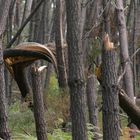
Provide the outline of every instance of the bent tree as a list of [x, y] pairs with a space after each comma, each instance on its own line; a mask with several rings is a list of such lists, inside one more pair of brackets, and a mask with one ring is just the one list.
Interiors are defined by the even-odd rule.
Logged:
[[68, 83], [70, 90], [70, 100], [71, 104], [70, 106], [72, 125], [72, 139], [75, 140], [87, 140], [86, 129], [85, 117], [84, 112], [85, 105], [84, 103], [85, 85], [85, 81], [83, 69], [82, 54], [82, 45], [80, 35], [80, 21], [81, 5], [80, 0], [66, 0], [66, 4], [67, 20], [67, 33], [68, 53], [68, 66], [69, 72], [68, 79]]
[[10, 140], [10, 136], [9, 131], [7, 125], [7, 117], [5, 99], [5, 89], [4, 72], [4, 67], [3, 58], [2, 43], [3, 33], [5, 29], [6, 24], [6, 20], [7, 18], [10, 5], [10, 2], [12, 1], [6, 0], [1, 0], [0, 3], [0, 14], [1, 12], [0, 17], [0, 138], [4, 139], [5, 140]]

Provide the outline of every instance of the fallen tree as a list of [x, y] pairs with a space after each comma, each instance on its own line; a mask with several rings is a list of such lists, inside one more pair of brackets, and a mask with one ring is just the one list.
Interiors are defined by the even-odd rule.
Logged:
[[123, 89], [119, 89], [119, 102], [120, 106], [124, 111], [131, 119], [132, 123], [134, 123], [140, 130], [140, 109], [132, 100], [132, 98], [131, 100], [129, 96], [128, 98], [128, 96]]

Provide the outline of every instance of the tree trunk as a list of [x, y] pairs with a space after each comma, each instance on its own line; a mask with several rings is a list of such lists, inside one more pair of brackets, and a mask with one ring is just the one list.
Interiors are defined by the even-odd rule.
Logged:
[[[90, 74], [87, 79], [86, 89], [87, 97], [87, 102], [89, 113], [89, 121], [92, 125], [93, 123], [93, 126], [97, 127], [98, 125], [98, 114], [97, 99], [96, 91], [96, 87], [95, 83], [96, 85], [95, 76], [92, 74]], [[97, 137], [99, 136], [95, 135], [94, 136], [94, 140], [95, 140], [99, 139]], [[97, 130], [96, 128], [93, 130], [93, 134], [95, 132], [96, 134]]]
[[[25, 0], [24, 9], [22, 18], [21, 23], [22, 26], [23, 24], [27, 18], [30, 14], [31, 10], [32, 0]], [[22, 41], [22, 37], [20, 34], [17, 40], [17, 44], [18, 44]], [[29, 25], [25, 26], [28, 28], [27, 26]], [[26, 34], [25, 32], [24, 34]]]
[[119, 100], [120, 106], [127, 114], [130, 118], [133, 124], [134, 123], [140, 130], [140, 108], [134, 104], [135, 103], [131, 100], [132, 99], [128, 97], [126, 93], [122, 90], [120, 90], [119, 95]]
[[[6, 34], [7, 38], [7, 45], [9, 43], [12, 38], [12, 32], [13, 28], [12, 30], [13, 26], [12, 28], [13, 23], [12, 25], [13, 19], [13, 11], [16, 0], [12, 0], [9, 8], [9, 13], [7, 19], [7, 25], [6, 26], [7, 30]], [[8, 104], [9, 106], [11, 102], [12, 88], [12, 79], [6, 67], [5, 68], [5, 72], [4, 70], [5, 78], [5, 83], [6, 87], [5, 92], [6, 90], [6, 96]]]
[[20, 27], [21, 23], [21, 5], [19, 4], [21, 4], [20, 0], [16, 0], [15, 9], [15, 23], [14, 21], [16, 29], [18, 29]]
[[83, 68], [82, 55], [82, 45], [80, 35], [81, 35], [80, 30], [81, 30], [80, 23], [81, 8], [80, 4], [80, 0], [74, 1], [76, 0], [66, 0], [66, 4], [67, 20], [67, 42], [69, 47], [68, 48], [68, 60], [69, 74], [68, 83], [70, 90], [70, 99], [71, 103], [70, 107], [72, 123], [72, 139], [75, 140], [87, 140], [86, 128], [85, 113], [85, 101], [84, 97], [85, 91], [85, 81]]
[[124, 84], [125, 90], [129, 97], [133, 100], [134, 100], [134, 96], [133, 81], [133, 75], [131, 65], [129, 61], [130, 57], [129, 59], [128, 45], [127, 34], [126, 25], [124, 13], [123, 1], [121, 0], [116, 0], [117, 13], [118, 21], [119, 36], [120, 38], [120, 49], [121, 61], [123, 68], [126, 67], [126, 71], [124, 77]]
[[0, 77], [1, 81], [0, 82], [1, 82], [0, 87], [0, 138], [4, 139], [5, 140], [10, 140], [10, 135], [7, 125], [7, 120], [6, 105], [5, 92], [5, 88], [4, 71], [4, 65], [3, 58], [2, 45], [3, 33], [5, 29], [6, 24], [6, 20], [7, 18], [10, 5], [10, 2], [12, 1], [6, 0], [1, 0], [0, 3], [0, 14], [1, 12], [0, 17]]
[[26, 20], [29, 15], [31, 11], [32, 0], [26, 0], [25, 3], [23, 15], [22, 19], [22, 23]]
[[116, 51], [114, 50], [107, 50], [107, 49], [111, 43], [109, 40], [109, 39], [108, 35], [105, 35], [104, 40], [104, 46], [102, 56], [102, 83], [103, 91], [102, 95], [103, 101], [103, 111], [102, 109], [103, 115], [103, 140], [119, 140], [119, 104], [118, 93], [118, 89], [112, 85], [116, 85], [117, 84], [117, 80], [116, 55]]
[[110, 2], [109, 0], [103, 0], [103, 7], [105, 10], [103, 15], [104, 17], [104, 30], [107, 34], [104, 35], [103, 40], [102, 59], [101, 72], [102, 70], [102, 86], [103, 90], [102, 94], [103, 104], [103, 108], [102, 112], [103, 116], [103, 140], [119, 140], [119, 103], [118, 94], [118, 90], [115, 86], [115, 88], [112, 86], [117, 84], [117, 77], [116, 58], [116, 52], [113, 48], [113, 44], [114, 45], [110, 40], [109, 35], [111, 34], [110, 21], [110, 14], [108, 13], [111, 13]]
[[[136, 9], [136, 21], [135, 25], [136, 23], [135, 32], [135, 44], [138, 48], [139, 47], [140, 41], [140, 25], [139, 27], [140, 23], [140, 1], [136, 1], [138, 2], [135, 4], [137, 8]], [[139, 87], [140, 85], [140, 53], [139, 51], [136, 57], [136, 63], [137, 61], [136, 66], [136, 78], [137, 84], [135, 85]], [[140, 97], [140, 93], [138, 91], [137, 95], [138, 99]]]
[[34, 114], [36, 127], [37, 139], [40, 140], [47, 140], [47, 132], [46, 127], [44, 110], [43, 95], [41, 81], [41, 71], [40, 73], [38, 69], [34, 67], [32, 70], [32, 81], [33, 93], [34, 109]]
[[62, 23], [62, 17], [63, 9], [62, 0], [57, 0], [56, 3], [55, 18], [55, 35], [56, 51], [57, 58], [58, 72], [58, 81], [60, 88], [64, 89], [65, 91], [67, 88], [67, 76], [65, 63], [64, 54], [64, 43], [63, 38]]

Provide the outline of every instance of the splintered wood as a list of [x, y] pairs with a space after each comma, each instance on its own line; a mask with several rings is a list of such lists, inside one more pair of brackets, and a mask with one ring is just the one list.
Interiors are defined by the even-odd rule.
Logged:
[[103, 38], [103, 41], [105, 49], [106, 50], [108, 51], [116, 49], [114, 46], [114, 43], [110, 41], [110, 40], [109, 36], [106, 32]]

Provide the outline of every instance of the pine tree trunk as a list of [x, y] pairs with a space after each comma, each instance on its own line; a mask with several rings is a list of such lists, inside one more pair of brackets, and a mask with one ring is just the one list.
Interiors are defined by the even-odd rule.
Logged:
[[34, 114], [36, 127], [37, 139], [40, 140], [47, 140], [47, 132], [46, 127], [44, 110], [43, 95], [41, 81], [41, 74], [38, 70], [37, 68], [33, 68], [32, 71], [32, 80], [33, 94], [34, 110]]
[[97, 102], [96, 87], [96, 82], [95, 77], [92, 73], [91, 75], [89, 75], [87, 79], [86, 90], [87, 98], [87, 102], [89, 113], [89, 121], [94, 127], [95, 125], [95, 129], [93, 131], [94, 135], [95, 133], [94, 137], [94, 140], [97, 140], [98, 138], [99, 137], [95, 134], [97, 131], [96, 127], [98, 126], [98, 111]]
[[121, 61], [123, 68], [126, 67], [126, 71], [124, 77], [124, 84], [125, 90], [129, 97], [133, 100], [134, 100], [134, 96], [133, 81], [133, 75], [131, 65], [129, 61], [130, 57], [129, 59], [128, 44], [127, 34], [126, 25], [124, 13], [123, 1], [121, 0], [116, 0], [117, 11], [118, 23], [119, 34], [120, 40], [120, 47]]
[[[110, 49], [111, 45], [113, 47], [113, 45], [111, 41], [110, 42], [109, 34], [111, 34], [110, 23], [110, 16], [108, 11], [111, 10], [109, 0], [103, 0], [103, 6], [105, 10], [104, 13], [104, 30], [107, 34], [104, 35], [103, 40], [102, 59], [101, 72], [102, 70], [102, 86], [103, 90], [102, 94], [103, 104], [103, 108], [102, 112], [103, 116], [102, 121], [103, 119], [103, 140], [119, 140], [119, 107], [118, 90], [116, 86], [113, 86], [117, 84], [117, 77], [116, 58], [116, 51], [112, 48], [113, 49]], [[110, 12], [111, 14], [111, 11]]]
[[63, 88], [61, 89], [66, 90], [67, 88], [67, 76], [65, 63], [64, 54], [64, 45], [63, 36], [62, 23], [62, 19], [63, 7], [62, 0], [57, 0], [56, 2], [55, 23], [55, 35], [56, 51], [57, 58], [58, 72], [58, 81], [60, 88]]
[[103, 101], [103, 111], [102, 109], [103, 117], [103, 140], [119, 140], [119, 103], [118, 94], [118, 90], [116, 86], [113, 86], [117, 84], [117, 79], [116, 56], [116, 51], [114, 50], [106, 50], [105, 48], [107, 44], [105, 44], [107, 42], [104, 42], [104, 45], [102, 56], [102, 83], [103, 91], [102, 95]]
[[4, 69], [3, 54], [2, 47], [3, 49], [2, 45], [3, 33], [5, 29], [6, 24], [6, 20], [7, 18], [10, 5], [10, 2], [12, 1], [6, 0], [1, 0], [0, 3], [0, 14], [1, 12], [0, 17], [0, 77], [1, 81], [0, 82], [1, 82], [0, 87], [0, 138], [1, 138], [5, 140], [10, 140], [10, 135], [7, 125], [7, 118], [6, 107], [5, 90], [5, 86], [4, 73]]
[[72, 139], [75, 140], [87, 140], [86, 130], [85, 111], [85, 101], [84, 97], [85, 91], [85, 81], [83, 68], [82, 55], [82, 45], [80, 35], [81, 35], [80, 31], [81, 29], [80, 25], [80, 21], [81, 9], [80, 0], [66, 0], [66, 4], [67, 20], [67, 42], [69, 47], [68, 48], [68, 64], [69, 74], [68, 83], [70, 90], [70, 99], [71, 103], [70, 107], [72, 124]]

